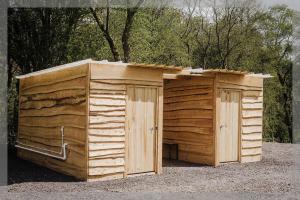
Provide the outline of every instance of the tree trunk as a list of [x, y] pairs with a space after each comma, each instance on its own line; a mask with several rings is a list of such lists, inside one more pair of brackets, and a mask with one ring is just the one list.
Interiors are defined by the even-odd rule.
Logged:
[[131, 34], [131, 30], [135, 13], [136, 13], [136, 11], [131, 9], [132, 8], [128, 8], [127, 11], [127, 16], [124, 30], [122, 36], [122, 44], [124, 55], [124, 61], [126, 62], [130, 62], [130, 50], [129, 39]]

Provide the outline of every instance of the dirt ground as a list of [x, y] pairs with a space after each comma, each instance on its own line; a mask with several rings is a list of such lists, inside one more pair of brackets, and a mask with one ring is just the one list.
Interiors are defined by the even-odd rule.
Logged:
[[266, 199], [300, 199], [299, 186], [299, 178], [300, 174], [299, 163], [299, 155], [300, 145], [269, 143], [263, 143], [263, 158], [261, 162], [244, 164], [236, 163], [225, 164], [218, 167], [205, 166], [176, 161], [163, 160], [163, 174], [159, 175], [155, 175], [141, 176], [118, 180], [93, 182], [89, 183], [77, 181], [71, 177], [63, 175], [31, 163], [16, 158], [12, 156], [9, 160], [9, 185], [1, 189], [9, 191], [0, 194], [0, 199], [63, 199], [95, 199], [110, 199], [114, 198], [131, 199], [141, 199], [138, 197], [143, 197], [143, 199], [200, 199], [227, 199]]

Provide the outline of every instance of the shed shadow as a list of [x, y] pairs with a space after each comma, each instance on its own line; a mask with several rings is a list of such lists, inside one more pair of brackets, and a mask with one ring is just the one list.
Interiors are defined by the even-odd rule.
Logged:
[[8, 154], [8, 185], [27, 182], [79, 182], [78, 180], [73, 177], [62, 174], [54, 171], [50, 169], [46, 168], [25, 160], [18, 158], [16, 154], [16, 151], [10, 150]]

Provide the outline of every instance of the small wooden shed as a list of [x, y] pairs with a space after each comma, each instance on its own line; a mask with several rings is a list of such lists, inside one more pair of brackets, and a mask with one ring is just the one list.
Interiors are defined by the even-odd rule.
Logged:
[[211, 70], [194, 69], [196, 70], [185, 70], [178, 74], [165, 74], [164, 89], [164, 104], [163, 151], [164, 157], [169, 158], [177, 159], [190, 162], [216, 166], [224, 162], [249, 162], [260, 161], [262, 156], [263, 85], [263, 79], [272, 76], [268, 75], [256, 74], [239, 71], [209, 69]]
[[89, 59], [19, 76], [20, 81], [19, 106], [19, 122], [17, 142], [18, 156], [22, 158], [75, 177], [79, 179], [88, 181], [121, 178], [137, 174], [152, 173], [160, 173], [162, 168], [163, 88], [163, 73], [176, 73], [181, 71], [181, 67], [159, 65], [131, 64], [117, 62], [95, 61]]

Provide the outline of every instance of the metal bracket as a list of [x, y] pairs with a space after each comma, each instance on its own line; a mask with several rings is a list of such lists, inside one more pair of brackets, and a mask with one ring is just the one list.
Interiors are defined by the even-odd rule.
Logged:
[[[65, 160], [67, 159], [67, 155], [66, 150], [68, 144], [66, 143], [64, 143], [64, 126], [61, 126], [61, 139], [62, 137], [61, 151], [59, 152], [53, 151], [46, 149], [38, 147], [36, 147], [26, 144], [22, 143], [18, 141], [16, 142], [19, 143], [14, 146], [17, 148], [18, 148], [33, 152], [44, 155], [61, 160]], [[59, 155], [55, 155], [51, 154], [52, 153], [57, 154]], [[45, 153], [48, 152], [50, 152], [49, 153]], [[42, 151], [39, 151], [40, 150]]]

